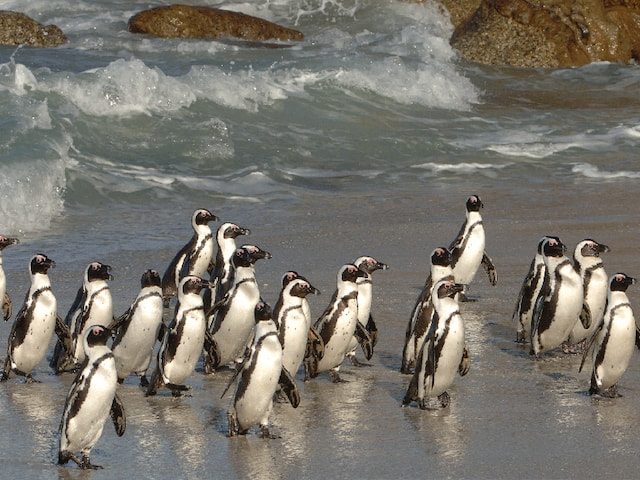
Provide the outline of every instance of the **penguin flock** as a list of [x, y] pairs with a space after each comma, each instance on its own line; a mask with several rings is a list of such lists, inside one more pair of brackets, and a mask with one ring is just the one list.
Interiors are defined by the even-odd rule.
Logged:
[[[110, 416], [119, 437], [126, 429], [125, 407], [117, 396], [117, 386], [131, 375], [137, 375], [145, 396], [154, 396], [165, 388], [178, 398], [191, 388], [187, 383], [201, 358], [204, 374], [213, 375], [225, 366], [235, 369], [222, 397], [236, 384], [228, 420], [228, 436], [243, 435], [256, 425], [262, 437], [273, 438], [268, 423], [274, 402], [287, 402], [296, 409], [302, 400], [294, 377], [303, 367], [305, 383], [327, 371], [332, 383], [342, 382], [339, 371], [347, 357], [353, 366], [369, 365], [355, 356], [359, 345], [366, 361], [370, 360], [378, 340], [378, 329], [372, 315], [372, 273], [390, 268], [371, 256], [362, 256], [340, 267], [336, 276], [336, 288], [324, 312], [313, 321], [307, 297], [321, 292], [295, 270], [282, 275], [282, 287], [274, 308], [262, 299], [255, 271], [256, 262], [272, 258], [270, 253], [253, 244], [236, 245], [238, 237], [250, 234], [250, 230], [231, 223], [223, 223], [214, 234], [209, 224], [220, 219], [205, 209], [197, 209], [190, 218], [194, 236], [173, 258], [163, 276], [151, 268], [142, 274], [139, 293], [123, 316], [115, 317], [108, 281], [112, 279], [110, 266], [94, 261], [85, 268], [82, 285], [64, 320], [59, 315], [47, 273], [56, 263], [44, 254], [36, 254], [29, 263], [31, 285], [12, 326], [1, 382], [13, 376], [24, 377], [27, 384], [36, 381], [32, 373], [43, 360], [53, 339], [57, 339], [49, 364], [55, 373], [76, 372], [61, 415], [58, 464], [67, 464], [71, 460], [83, 469], [102, 468], [90, 462], [90, 454]], [[636, 280], [621, 272], [607, 278], [601, 257], [610, 248], [588, 238], [578, 243], [571, 259], [565, 255], [567, 248], [558, 236], [542, 237], [516, 300], [513, 316], [517, 343], [530, 343], [530, 355], [538, 361], [545, 353], [560, 347], [564, 353], [582, 353], [581, 371], [590, 353], [592, 366], [589, 394], [613, 397], [640, 338], [626, 291]], [[460, 302], [469, 301], [467, 288], [481, 265], [492, 285], [498, 284], [497, 270], [485, 250], [485, 235], [480, 210], [484, 205], [477, 194], [466, 200], [466, 217], [458, 235], [448, 247], [438, 247], [431, 252], [429, 274], [412, 310], [406, 330], [400, 372], [411, 376], [401, 406], [417, 403], [420, 409], [447, 408], [452, 400], [447, 391], [458, 376], [465, 376], [471, 369]], [[12, 309], [2, 265], [2, 251], [19, 239], [0, 236], [0, 293], [5, 321], [10, 320]]]

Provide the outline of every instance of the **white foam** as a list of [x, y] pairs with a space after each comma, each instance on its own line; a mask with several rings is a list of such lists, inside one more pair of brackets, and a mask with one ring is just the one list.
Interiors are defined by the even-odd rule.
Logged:
[[436, 175], [447, 172], [450, 173], [467, 175], [470, 174], [482, 174], [488, 177], [497, 177], [498, 171], [513, 165], [512, 163], [500, 164], [484, 164], [472, 162], [463, 162], [454, 164], [450, 163], [441, 163], [427, 162], [422, 164], [414, 165], [413, 168], [417, 168], [427, 170]]
[[578, 163], [573, 165], [572, 172], [580, 174], [585, 177], [598, 179], [609, 180], [622, 178], [627, 179], [640, 179], [640, 172], [636, 171], [623, 171], [623, 170], [615, 172], [602, 171], [596, 166], [586, 163]]

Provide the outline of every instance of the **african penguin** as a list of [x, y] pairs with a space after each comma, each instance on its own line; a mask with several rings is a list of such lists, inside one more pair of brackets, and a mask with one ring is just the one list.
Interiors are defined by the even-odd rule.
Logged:
[[191, 388], [182, 384], [192, 373], [202, 353], [206, 329], [206, 322], [201, 294], [202, 289], [209, 286], [209, 282], [194, 276], [184, 276], [180, 282], [178, 290], [178, 302], [174, 318], [166, 331], [160, 348], [158, 352], [156, 366], [150, 383], [146, 392], [147, 396], [155, 395], [160, 387], [166, 385], [172, 392], [172, 396], [180, 396], [182, 392]]
[[606, 310], [602, 322], [590, 340], [589, 345], [584, 351], [581, 370], [588, 352], [592, 349], [592, 368], [591, 383], [589, 393], [612, 397], [618, 396], [617, 389], [618, 382], [628, 366], [636, 343], [636, 332], [637, 328], [632, 309], [626, 294], [626, 289], [637, 281], [623, 273], [617, 273], [609, 279]]
[[55, 262], [43, 254], [37, 254], [30, 260], [29, 267], [31, 284], [22, 307], [16, 317], [9, 337], [7, 357], [3, 374], [0, 381], [7, 381], [11, 372], [25, 377], [28, 383], [34, 381], [31, 373], [44, 358], [52, 338], [58, 320], [56, 299], [52, 291], [47, 271], [55, 266]]
[[417, 300], [412, 312], [405, 334], [405, 342], [401, 367], [401, 373], [407, 374], [411, 374], [419, 351], [429, 330], [434, 311], [432, 299], [432, 294], [433, 286], [441, 280], [446, 279], [452, 281], [454, 280], [453, 271], [451, 267], [451, 253], [446, 247], [439, 247], [432, 251], [430, 258], [430, 273], [426, 280], [422, 291]]
[[249, 341], [253, 331], [255, 306], [260, 301], [260, 294], [258, 285], [255, 275], [255, 263], [260, 259], [271, 259], [271, 254], [253, 245], [244, 245], [235, 251], [232, 259], [234, 270], [233, 283], [225, 296], [214, 307], [208, 315], [207, 321], [209, 332], [205, 344], [205, 348], [211, 361], [205, 367], [205, 373], [211, 373], [230, 362], [240, 358]]
[[442, 407], [448, 407], [450, 403], [450, 396], [446, 391], [452, 383], [462, 361], [465, 347], [465, 331], [464, 324], [455, 296], [464, 289], [462, 285], [446, 279], [438, 282], [433, 286], [432, 299], [436, 314], [419, 354], [416, 364], [416, 368], [402, 403], [403, 407], [416, 400], [422, 410], [428, 408], [428, 398], [437, 397]]
[[[361, 256], [352, 263], [366, 274], [365, 276], [358, 278], [357, 282], [358, 290], [358, 319], [360, 326], [368, 331], [371, 338], [372, 345], [371, 354], [377, 342], [378, 329], [371, 313], [372, 297], [372, 273], [378, 270], [387, 270], [389, 266], [369, 256]], [[350, 348], [346, 356], [350, 361], [355, 367], [368, 365], [357, 360], [355, 352], [359, 341], [355, 337], [351, 339]]]
[[259, 302], [255, 307], [255, 330], [253, 343], [237, 372], [232, 378], [230, 384], [235, 380], [236, 376], [240, 374], [233, 401], [233, 411], [228, 414], [229, 422], [229, 437], [238, 434], [246, 434], [250, 427], [258, 424], [263, 438], [276, 438], [270, 434], [268, 420], [272, 409], [274, 394], [279, 385], [288, 397], [291, 404], [295, 409], [299, 404], [299, 395], [292, 374], [283, 366], [282, 357], [283, 353], [275, 324], [272, 319], [272, 311], [270, 305], [264, 302]]
[[142, 387], [148, 387], [146, 372], [149, 366], [156, 340], [162, 341], [164, 336], [163, 311], [163, 300], [160, 274], [155, 270], [149, 269], [142, 274], [141, 281], [141, 290], [132, 304], [122, 316], [118, 318], [113, 329], [116, 333], [112, 348], [118, 374], [118, 379], [121, 384], [126, 377], [134, 373], [138, 376]]
[[545, 241], [550, 237], [541, 237], [538, 243], [536, 254], [531, 262], [529, 270], [524, 280], [518, 295], [515, 309], [512, 315], [512, 319], [516, 320], [517, 324], [516, 341], [519, 343], [524, 343], [530, 338], [531, 330], [531, 321], [536, 300], [544, 282], [545, 270], [545, 266], [544, 257], [542, 249]]
[[2, 302], [2, 311], [5, 321], [8, 321], [12, 313], [12, 304], [6, 288], [6, 277], [3, 268], [3, 264], [2, 251], [8, 246], [19, 243], [19, 239], [4, 236], [0, 236], [0, 302]]
[[565, 256], [566, 247], [558, 237], [549, 236], [543, 243], [543, 256], [545, 264], [545, 275], [544, 282], [535, 304], [532, 318], [531, 345], [531, 352], [538, 360], [541, 353], [551, 350], [561, 345], [579, 319], [583, 303], [583, 290], [581, 277], [575, 270], [570, 259]]
[[[355, 335], [358, 324], [358, 304], [357, 300], [358, 292], [357, 279], [367, 275], [352, 263], [341, 266], [337, 274], [337, 288], [328, 306], [313, 326], [319, 334], [324, 345], [324, 353], [322, 358], [318, 358], [311, 352], [306, 353], [304, 362], [305, 366], [305, 381], [316, 376], [321, 372], [330, 371], [331, 381], [335, 383], [340, 382], [339, 369], [350, 347], [351, 338]], [[371, 350], [371, 339], [366, 329], [361, 328], [357, 337], [365, 352]]]
[[[473, 195], [466, 200], [466, 218], [456, 238], [449, 247], [452, 257], [451, 265], [457, 283], [467, 286], [471, 283], [479, 266], [482, 265], [488, 275], [491, 285], [497, 285], [497, 271], [491, 259], [485, 252], [485, 234], [480, 209], [484, 206], [479, 196]], [[464, 292], [460, 292], [459, 297], [460, 301], [466, 301], [467, 297]]]
[[[85, 360], [72, 385], [68, 394], [61, 419], [58, 463], [62, 465], [72, 459], [81, 469], [98, 469], [102, 467], [90, 463], [90, 452], [100, 438], [106, 419], [110, 414], [118, 436], [122, 436], [126, 428], [126, 419], [123, 405], [116, 394], [117, 374], [113, 355], [107, 344], [111, 336], [111, 330], [100, 325], [92, 325], [86, 329], [82, 340]], [[77, 457], [76, 452], [81, 452], [81, 458]]]
[[598, 327], [602, 321], [606, 304], [608, 285], [608, 278], [600, 255], [609, 251], [609, 247], [589, 238], [577, 243], [573, 256], [574, 268], [582, 278], [584, 295], [582, 311], [580, 317], [581, 321], [576, 323], [570, 333], [565, 346], [569, 354], [580, 350], [582, 345], [593, 333]]
[[194, 234], [188, 243], [183, 247], [178, 252], [170, 263], [162, 278], [163, 297], [168, 298], [176, 295], [177, 288], [183, 276], [190, 275], [192, 276], [203, 277], [206, 272], [213, 272], [214, 252], [213, 234], [208, 224], [212, 221], [218, 221], [219, 219], [209, 211], [205, 209], [198, 209], [192, 215], [191, 222]]

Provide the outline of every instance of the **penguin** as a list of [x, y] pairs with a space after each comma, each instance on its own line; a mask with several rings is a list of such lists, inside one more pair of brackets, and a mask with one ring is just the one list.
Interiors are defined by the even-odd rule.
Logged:
[[254, 264], [261, 259], [271, 259], [271, 254], [253, 245], [244, 245], [235, 251], [233, 258], [234, 275], [233, 283], [226, 295], [214, 307], [207, 317], [208, 333], [205, 343], [205, 349], [211, 361], [205, 368], [205, 373], [212, 373], [228, 363], [241, 357], [250, 339], [253, 330], [254, 320], [254, 309], [260, 298], [259, 286], [256, 280]]
[[57, 303], [56, 298], [52, 291], [50, 281], [47, 273], [49, 269], [55, 267], [55, 262], [44, 254], [37, 254], [30, 260], [29, 267], [31, 284], [22, 307], [18, 313], [12, 327], [8, 343], [8, 351], [3, 374], [0, 381], [7, 381], [11, 372], [24, 377], [27, 383], [35, 381], [31, 373], [44, 358], [56, 328], [56, 321], [61, 322], [57, 313]]
[[536, 300], [532, 317], [531, 346], [531, 352], [538, 360], [541, 353], [551, 350], [561, 345], [579, 319], [583, 304], [583, 289], [581, 277], [575, 270], [570, 259], [565, 256], [566, 247], [558, 237], [550, 236], [543, 243], [543, 256], [545, 264], [545, 276], [542, 288]]
[[8, 246], [19, 243], [19, 239], [4, 236], [0, 236], [0, 300], [2, 303], [2, 313], [5, 321], [8, 321], [12, 313], [12, 304], [6, 288], [6, 277], [2, 266], [3, 264], [2, 251]]
[[[118, 436], [122, 436], [126, 428], [126, 419], [124, 407], [116, 393], [117, 383], [117, 374], [113, 355], [107, 343], [111, 336], [111, 330], [101, 325], [92, 325], [86, 329], [82, 340], [85, 360], [72, 385], [66, 399], [59, 430], [60, 434], [58, 464], [62, 465], [72, 460], [82, 469], [99, 469], [103, 468], [90, 462], [90, 452], [101, 436], [106, 419], [110, 415]], [[81, 458], [77, 457], [76, 452], [81, 452]]]
[[162, 287], [160, 274], [155, 270], [149, 269], [142, 274], [141, 281], [141, 290], [128, 310], [116, 321], [117, 325], [113, 327], [115, 334], [112, 350], [115, 360], [119, 383], [123, 382], [125, 378], [134, 373], [138, 376], [142, 387], [148, 387], [146, 372], [149, 366], [156, 340], [161, 341], [164, 336]]
[[549, 238], [545, 236], [539, 240], [536, 254], [531, 262], [529, 270], [524, 280], [518, 295], [515, 309], [512, 315], [512, 319], [517, 322], [516, 343], [524, 343], [530, 338], [531, 330], [531, 320], [535, 303], [543, 284], [545, 273], [545, 265], [543, 252], [542, 250], [544, 242]]
[[590, 339], [588, 347], [584, 349], [582, 362], [580, 366], [581, 371], [589, 351], [592, 350], [592, 373], [589, 394], [611, 397], [619, 396], [617, 392], [619, 380], [628, 366], [636, 343], [636, 325], [632, 309], [625, 291], [629, 286], [636, 283], [635, 279], [623, 273], [617, 273], [609, 279], [608, 285], [607, 304], [603, 319], [599, 326]]
[[156, 367], [146, 392], [146, 396], [155, 395], [160, 387], [165, 385], [172, 391], [172, 395], [177, 397], [190, 388], [182, 384], [192, 373], [202, 353], [206, 329], [206, 322], [203, 301], [200, 294], [203, 288], [210, 286], [209, 282], [194, 276], [184, 276], [180, 282], [178, 292], [178, 303], [175, 315], [166, 332], [157, 355]]
[[[371, 337], [372, 351], [377, 343], [378, 330], [375, 322], [371, 314], [372, 294], [372, 273], [378, 270], [387, 270], [389, 266], [369, 256], [361, 256], [352, 263], [366, 274], [365, 276], [358, 278], [357, 282], [358, 292], [358, 320], [361, 328], [366, 329]], [[355, 353], [358, 343], [357, 338], [353, 337], [350, 344], [350, 349], [346, 356], [350, 361], [353, 366], [359, 367], [369, 365], [359, 361], [356, 357]]]
[[162, 281], [163, 296], [167, 299], [176, 295], [178, 285], [182, 277], [187, 275], [203, 277], [206, 272], [212, 273], [213, 269], [213, 260], [214, 248], [213, 235], [211, 229], [208, 224], [212, 221], [218, 221], [219, 218], [206, 209], [198, 209], [192, 215], [191, 223], [194, 231], [194, 234], [188, 243], [183, 247], [178, 252], [170, 263], [163, 276]]
[[[456, 282], [465, 285], [465, 290], [472, 281], [479, 266], [482, 265], [488, 275], [491, 285], [497, 285], [497, 271], [491, 259], [485, 252], [485, 234], [480, 209], [484, 206], [479, 196], [473, 195], [466, 200], [466, 218], [456, 238], [449, 247], [452, 257], [451, 265]], [[459, 297], [461, 301], [468, 301], [465, 292], [460, 292]]]
[[465, 346], [465, 330], [463, 318], [460, 313], [456, 295], [464, 290], [462, 285], [446, 279], [438, 282], [433, 286], [432, 299], [436, 315], [432, 323], [428, 334], [419, 353], [414, 373], [405, 396], [402, 402], [403, 407], [416, 400], [422, 410], [428, 408], [428, 398], [437, 397], [443, 409], [450, 405], [450, 396], [446, 391], [452, 383], [463, 357]]
[[451, 265], [452, 258], [451, 253], [446, 247], [438, 247], [432, 251], [430, 258], [430, 273], [426, 280], [422, 291], [417, 300], [412, 312], [405, 334], [405, 342], [401, 367], [401, 373], [407, 374], [411, 374], [419, 351], [429, 330], [434, 311], [432, 299], [432, 294], [433, 286], [441, 280], [448, 280], [453, 281], [454, 277]]
[[[573, 256], [574, 268], [582, 278], [584, 295], [581, 316], [581, 321], [576, 323], [570, 333], [568, 338], [563, 347], [567, 353], [576, 353], [580, 351], [586, 341], [599, 326], [602, 321], [606, 304], [608, 287], [608, 278], [600, 255], [610, 251], [608, 246], [591, 239], [585, 239], [576, 245]], [[588, 328], [583, 327], [588, 324]]]
[[229, 436], [242, 435], [246, 434], [251, 426], [258, 424], [263, 438], [277, 438], [270, 433], [268, 420], [273, 406], [273, 400], [276, 389], [279, 385], [287, 396], [293, 408], [298, 408], [300, 398], [292, 375], [283, 365], [283, 352], [275, 323], [272, 319], [272, 310], [269, 304], [261, 301], [255, 305], [255, 330], [253, 342], [241, 366], [236, 371], [229, 384], [233, 383], [238, 374], [240, 375], [233, 400], [233, 411], [228, 413], [229, 425]]
[[274, 318], [283, 352], [282, 362], [285, 369], [295, 377], [304, 358], [309, 336], [309, 331], [311, 327], [311, 319], [308, 309], [308, 303], [306, 299], [307, 295], [320, 294], [319, 290], [309, 283], [305, 278], [298, 276], [290, 280], [292, 272], [287, 272], [283, 278], [283, 287], [278, 300], [277, 316], [274, 308]]
[[85, 270], [82, 287], [78, 291], [75, 299], [63, 323], [67, 326], [71, 339], [71, 352], [65, 352], [62, 342], [58, 341], [50, 365], [57, 375], [66, 370], [75, 368], [84, 361], [84, 351], [82, 347], [82, 340], [87, 327], [91, 325], [101, 325], [108, 328], [114, 323], [115, 319], [113, 313], [113, 301], [107, 280], [112, 280], [111, 266], [98, 262], [91, 262]]
[[357, 279], [364, 277], [365, 273], [353, 264], [345, 264], [339, 270], [337, 276], [337, 288], [328, 306], [313, 326], [319, 334], [324, 345], [324, 353], [321, 359], [317, 358], [313, 353], [308, 351], [305, 355], [305, 381], [315, 377], [321, 372], [330, 371], [331, 382], [337, 383], [342, 381], [339, 375], [339, 369], [350, 347], [351, 339], [358, 329], [357, 338], [362, 347], [366, 357], [370, 359], [370, 353], [372, 349], [370, 336], [364, 328], [358, 328], [358, 305], [357, 300], [358, 292]]

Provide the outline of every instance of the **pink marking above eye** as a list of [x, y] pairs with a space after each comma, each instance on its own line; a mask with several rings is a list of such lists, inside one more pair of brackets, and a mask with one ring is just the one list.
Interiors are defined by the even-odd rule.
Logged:
[[616, 278], [617, 281], [623, 281], [625, 277], [623, 276], [625, 275], [617, 275]]

